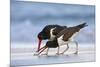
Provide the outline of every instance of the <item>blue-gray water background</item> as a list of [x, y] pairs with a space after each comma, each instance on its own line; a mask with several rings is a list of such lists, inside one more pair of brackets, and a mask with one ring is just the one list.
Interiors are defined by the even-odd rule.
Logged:
[[21, 42], [28, 43], [32, 43], [37, 42], [37, 35], [43, 28], [45, 26], [49, 24], [52, 24], [65, 25], [69, 27], [70, 26], [74, 26], [79, 24], [83, 21], [86, 21], [88, 25], [89, 26], [81, 30], [80, 34], [76, 37], [77, 41], [81, 43], [90, 43], [94, 44], [95, 42], [95, 6], [91, 5], [82, 5], [66, 4], [61, 4], [47, 3], [31, 2], [23, 2], [23, 1], [21, 2], [13, 0], [11, 0], [11, 12], [10, 10], [11, 14], [11, 43]]

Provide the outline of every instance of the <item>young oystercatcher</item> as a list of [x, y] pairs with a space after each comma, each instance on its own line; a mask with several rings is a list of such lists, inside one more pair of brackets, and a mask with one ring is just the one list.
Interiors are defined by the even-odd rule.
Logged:
[[42, 40], [46, 40], [47, 39], [51, 41], [52, 41], [59, 32], [68, 27], [64, 26], [58, 25], [48, 25], [44, 27], [42, 31], [38, 34], [38, 40], [39, 40], [37, 52], [39, 52], [41, 43]]
[[[78, 52], [78, 45], [77, 41], [73, 40], [77, 33], [79, 33], [79, 31], [83, 28], [87, 26], [87, 24], [85, 23], [81, 23], [83, 24], [80, 24], [76, 26], [66, 28], [59, 33], [58, 33], [54, 39], [55, 40], [49, 41], [47, 41], [46, 45], [44, 47], [40, 48], [38, 55], [46, 49], [47, 49], [46, 55], [47, 54], [48, 54], [49, 47], [50, 48], [57, 48], [58, 47], [57, 55], [58, 54], [64, 54], [64, 51], [65, 53], [68, 49], [69, 48], [68, 43], [73, 42], [75, 42], [76, 46], [76, 49], [75, 54], [79, 53]], [[67, 45], [67, 48], [61, 53], [59, 53], [59, 49], [61, 45], [62, 46], [63, 45]]]

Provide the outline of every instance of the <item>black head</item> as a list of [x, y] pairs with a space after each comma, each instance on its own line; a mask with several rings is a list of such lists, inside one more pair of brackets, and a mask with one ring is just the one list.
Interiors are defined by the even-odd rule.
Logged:
[[49, 35], [46, 33], [42, 31], [42, 33], [41, 31], [38, 35], [38, 39], [44, 40], [49, 39]]
[[50, 38], [50, 29], [56, 27], [55, 25], [46, 25], [38, 35], [38, 39], [40, 39], [45, 40]]

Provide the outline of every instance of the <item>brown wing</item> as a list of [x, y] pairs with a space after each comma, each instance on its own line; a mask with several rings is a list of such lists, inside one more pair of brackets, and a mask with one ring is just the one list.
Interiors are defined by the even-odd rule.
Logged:
[[67, 28], [66, 26], [61, 26], [63, 27], [57, 27], [53, 30], [53, 34], [56, 35], [63, 30]]
[[64, 35], [63, 38], [64, 41], [68, 41], [70, 37], [71, 38], [72, 37], [74, 33], [78, 32], [79, 29], [77, 28], [69, 28]]
[[72, 38], [72, 36], [74, 33], [79, 31], [80, 30], [76, 27], [71, 27], [67, 28], [63, 30], [56, 35], [56, 38], [58, 38], [63, 35], [64, 35], [63, 38], [64, 41], [68, 41], [71, 36]]
[[67, 28], [63, 30], [56, 35], [56, 38], [60, 38], [59, 37], [69, 31], [68, 30]]
[[68, 41], [69, 39], [73, 34], [73, 32], [69, 30], [69, 31], [64, 34], [63, 39], [64, 41]]

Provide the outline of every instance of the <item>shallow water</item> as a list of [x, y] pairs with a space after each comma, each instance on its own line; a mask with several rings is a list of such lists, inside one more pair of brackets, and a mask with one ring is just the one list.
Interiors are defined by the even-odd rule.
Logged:
[[49, 56], [33, 56], [32, 54], [30, 55], [25, 56], [21, 56], [18, 58], [17, 56], [17, 59], [11, 59], [11, 66], [18, 66], [31, 65], [36, 65], [40, 64], [38, 65], [43, 64], [51, 64], [58, 63], [56, 64], [63, 63], [70, 63], [83, 62], [90, 62], [91, 60], [91, 62], [95, 61], [95, 53], [81, 53], [77, 55], [73, 54], [67, 55], [63, 55], [57, 56], [59, 55], [55, 55], [51, 56], [53, 55]]
[[[49, 50], [49, 52], [48, 56], [44, 55], [36, 56], [33, 55], [34, 53], [33, 47], [31, 45], [27, 47], [23, 45], [22, 48], [20, 45], [20, 48], [17, 44], [17, 47], [11, 47], [11, 64], [9, 65], [13, 66], [17, 66], [32, 65], [36, 65], [49, 64], [53, 64], [57, 63], [55, 64], [64, 63], [69, 63], [84, 62], [91, 62], [95, 61], [95, 46], [91, 44], [89, 45], [90, 44], [81, 45], [83, 44], [79, 45], [79, 50], [78, 55], [72, 54], [75, 52], [75, 48], [73, 44], [71, 47], [71, 44], [69, 50], [63, 55], [56, 55], [55, 52], [56, 54], [56, 49], [53, 49]], [[59, 51], [63, 51], [65, 48], [66, 47], [61, 47], [61, 50]], [[45, 52], [46, 51], [42, 52], [45, 53]]]

